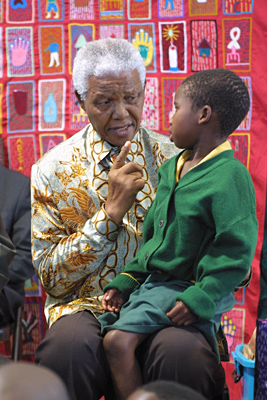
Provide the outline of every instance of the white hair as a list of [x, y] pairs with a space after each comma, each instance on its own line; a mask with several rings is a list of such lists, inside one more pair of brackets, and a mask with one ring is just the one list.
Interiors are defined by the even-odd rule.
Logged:
[[91, 76], [102, 77], [106, 74], [113, 73], [115, 76], [124, 71], [132, 71], [136, 69], [138, 71], [143, 88], [145, 87], [146, 71], [144, 61], [139, 51], [128, 41], [124, 39], [110, 38], [106, 38], [93, 41], [87, 43], [79, 49], [75, 57], [73, 67], [73, 80], [74, 86], [83, 101], [86, 99], [86, 95], [89, 89], [89, 85], [88, 78]]

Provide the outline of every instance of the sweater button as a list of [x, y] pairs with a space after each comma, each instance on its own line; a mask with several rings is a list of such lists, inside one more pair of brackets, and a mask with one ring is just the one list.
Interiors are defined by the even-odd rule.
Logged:
[[164, 221], [162, 220], [160, 220], [159, 223], [159, 227], [162, 227], [164, 225]]
[[148, 253], [147, 253], [144, 258], [146, 260], [148, 257]]

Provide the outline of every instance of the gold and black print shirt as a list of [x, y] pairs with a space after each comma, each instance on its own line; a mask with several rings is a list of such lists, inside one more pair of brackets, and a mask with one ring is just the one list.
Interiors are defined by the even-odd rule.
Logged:
[[142, 241], [142, 233], [143, 219], [155, 196], [157, 181], [157, 170], [166, 160], [178, 153], [178, 149], [170, 142], [168, 137], [141, 127], [132, 141], [132, 145], [127, 160], [139, 163], [143, 168], [146, 185], [138, 194], [134, 204], [124, 217], [122, 225], [118, 225], [112, 221], [106, 213], [104, 207], [108, 191], [108, 173], [112, 164], [112, 154], [117, 153], [118, 149], [113, 147], [103, 140], [90, 124], [79, 132], [44, 155], [32, 168], [32, 247], [33, 263], [47, 295], [45, 313], [49, 326], [61, 316], [89, 309], [96, 317], [103, 313], [101, 302], [103, 287], [121, 271], [124, 265], [134, 257]]

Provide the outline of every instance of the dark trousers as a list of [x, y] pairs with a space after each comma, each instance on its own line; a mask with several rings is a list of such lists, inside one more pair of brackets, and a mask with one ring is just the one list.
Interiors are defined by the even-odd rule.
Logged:
[[[47, 332], [45, 337], [37, 349], [35, 358], [35, 362], [50, 368], [57, 373], [65, 382], [73, 400], [99, 400], [103, 394], [109, 400], [114, 400], [109, 371], [102, 344], [103, 340], [100, 331], [100, 325], [93, 315], [86, 310], [72, 315], [64, 316], [57, 320]], [[155, 380], [163, 379], [177, 381], [196, 390], [208, 399], [212, 399], [216, 388], [214, 375], [218, 367], [218, 359], [202, 334], [193, 327], [167, 327], [149, 337], [139, 348], [137, 354], [143, 373], [144, 383]]]

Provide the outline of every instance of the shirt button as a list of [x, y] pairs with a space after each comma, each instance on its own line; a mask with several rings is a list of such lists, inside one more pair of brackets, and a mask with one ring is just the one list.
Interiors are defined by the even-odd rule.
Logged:
[[144, 258], [146, 260], [148, 257], [148, 253], [147, 253]]
[[164, 223], [163, 219], [162, 221], [161, 219], [159, 222], [159, 227], [162, 227]]

